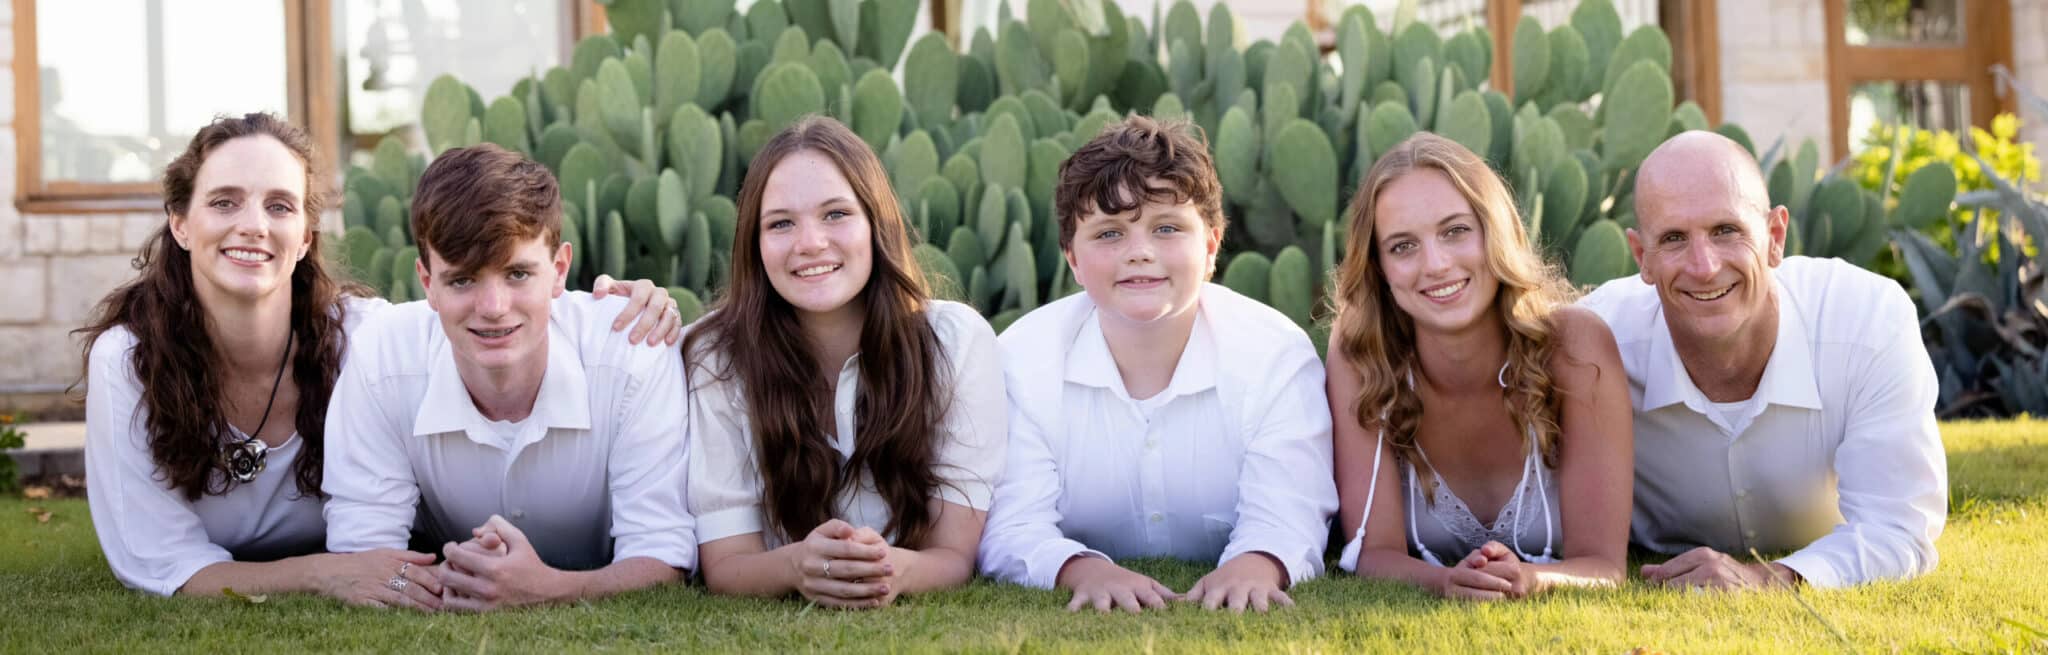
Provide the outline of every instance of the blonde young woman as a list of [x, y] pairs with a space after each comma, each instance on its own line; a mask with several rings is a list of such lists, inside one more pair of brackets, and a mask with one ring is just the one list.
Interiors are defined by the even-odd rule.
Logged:
[[1339, 565], [1362, 576], [1405, 581], [1446, 597], [1480, 600], [1517, 599], [1560, 585], [1605, 586], [1623, 579], [1632, 482], [1631, 418], [1625, 376], [1612, 334], [1594, 313], [1569, 305], [1573, 291], [1533, 249], [1507, 189], [1481, 158], [1449, 139], [1423, 132], [1403, 142], [1374, 162], [1350, 205], [1348, 249], [1331, 294], [1337, 310], [1327, 364], [1342, 529], [1351, 536]]

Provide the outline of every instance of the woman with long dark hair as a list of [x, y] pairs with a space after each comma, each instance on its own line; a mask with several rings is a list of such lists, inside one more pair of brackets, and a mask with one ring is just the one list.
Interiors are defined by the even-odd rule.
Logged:
[[[330, 393], [343, 361], [349, 332], [384, 303], [367, 289], [332, 276], [321, 256], [319, 222], [325, 199], [312, 143], [302, 130], [268, 113], [219, 118], [198, 132], [162, 175], [166, 221], [134, 260], [140, 275], [103, 298], [82, 333], [87, 383], [87, 483], [94, 526], [110, 566], [122, 584], [158, 595], [314, 591], [356, 604], [437, 608], [439, 589], [431, 555], [397, 550], [325, 555], [321, 489], [323, 430]], [[642, 281], [625, 315], [636, 316], [659, 294], [660, 320], [642, 321], [635, 333], [679, 336], [665, 295]], [[599, 288], [622, 292], [627, 286], [603, 281]]]
[[1444, 137], [1420, 132], [1383, 154], [1365, 175], [1350, 206], [1347, 251], [1330, 294], [1337, 311], [1326, 363], [1342, 528], [1350, 538], [1339, 565], [1362, 576], [1403, 580], [1447, 597], [1481, 600], [1514, 599], [1562, 585], [1611, 585], [1623, 579], [1633, 475], [1628, 392], [1618, 350], [1606, 325], [1590, 311], [1569, 305], [1573, 290], [1533, 249], [1506, 186], [1478, 155]]
[[871, 149], [841, 123], [811, 116], [773, 137], [752, 161], [741, 190], [729, 286], [711, 313], [691, 327], [682, 345], [690, 389], [689, 506], [698, 523], [700, 569], [712, 593], [776, 597], [794, 591], [822, 605], [877, 608], [903, 594], [964, 584], [972, 577], [981, 532], [1006, 442], [1007, 411], [993, 330], [970, 306], [933, 299], [912, 253], [911, 236], [880, 162]]

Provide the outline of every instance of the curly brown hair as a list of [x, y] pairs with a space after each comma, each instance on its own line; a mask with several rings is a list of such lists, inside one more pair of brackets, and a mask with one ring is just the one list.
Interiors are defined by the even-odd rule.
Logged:
[[[875, 152], [846, 127], [832, 118], [806, 117], [769, 140], [750, 164], [740, 192], [729, 285], [712, 311], [694, 327], [682, 345], [687, 372], [704, 372], [705, 361], [723, 359], [723, 368], [707, 372], [714, 379], [738, 378], [751, 422], [768, 528], [796, 541], [832, 517], [832, 498], [856, 484], [865, 471], [890, 510], [890, 523], [881, 531], [901, 546], [918, 548], [936, 522], [931, 501], [943, 482], [936, 471], [938, 447], [945, 435], [939, 428], [949, 402], [942, 379], [948, 364], [927, 315], [931, 294], [915, 257], [901, 208]], [[861, 361], [855, 407], [854, 451], [842, 467], [838, 452], [824, 437], [834, 423], [828, 377], [814, 359], [793, 307], [771, 287], [759, 247], [762, 206], [767, 180], [781, 160], [800, 152], [818, 152], [836, 163], [869, 220], [874, 268], [859, 297], [868, 307], [859, 341]]]
[[[167, 222], [149, 238], [132, 264], [140, 274], [99, 301], [88, 323], [72, 333], [83, 336], [83, 355], [88, 371], [93, 344], [110, 329], [123, 326], [137, 339], [129, 361], [141, 385], [150, 454], [166, 484], [189, 500], [227, 493], [235, 484], [218, 455], [231, 427], [225, 419], [221, 353], [214, 348], [213, 328], [194, 288], [191, 254], [178, 246]], [[252, 113], [239, 117], [220, 117], [196, 133], [183, 153], [168, 165], [161, 180], [166, 216], [184, 216], [189, 209], [199, 169], [214, 149], [237, 138], [272, 138], [287, 148], [305, 165], [306, 177], [301, 210], [306, 215], [310, 254], [297, 262], [291, 276], [292, 381], [300, 393], [294, 422], [302, 447], [292, 470], [300, 495], [320, 496], [325, 415], [345, 346], [343, 296], [370, 296], [365, 288], [331, 278], [321, 257], [319, 221], [325, 194], [313, 143], [303, 130], [268, 113]]]
[[1222, 207], [1222, 189], [1201, 128], [1184, 120], [1159, 121], [1137, 114], [1108, 126], [1060, 164], [1054, 203], [1061, 250], [1069, 249], [1079, 221], [1092, 211], [1113, 215], [1140, 208], [1146, 200], [1193, 204], [1208, 228], [1225, 228], [1228, 222]]

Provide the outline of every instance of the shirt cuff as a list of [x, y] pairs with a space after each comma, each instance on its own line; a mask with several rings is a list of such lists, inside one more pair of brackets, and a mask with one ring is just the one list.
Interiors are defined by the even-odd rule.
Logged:
[[1806, 584], [1815, 588], [1830, 589], [1846, 586], [1847, 582], [1822, 555], [1805, 551], [1799, 551], [1775, 561], [1798, 573], [1804, 580]]
[[941, 484], [938, 490], [938, 496], [943, 501], [982, 511], [989, 510], [992, 503], [993, 489], [989, 483], [976, 480], [977, 481], [960, 481]]
[[696, 544], [690, 539], [687, 529], [666, 532], [636, 535], [617, 539], [613, 559], [614, 563], [635, 557], [644, 557], [654, 559], [677, 569], [695, 570], [697, 561]]
[[1312, 546], [1289, 545], [1279, 540], [1263, 539], [1252, 539], [1240, 543], [1232, 542], [1218, 559], [1218, 567], [1240, 555], [1257, 552], [1269, 555], [1280, 562], [1290, 582], [1289, 587], [1317, 577], [1322, 573], [1322, 555]]
[[1044, 542], [1034, 549], [1027, 559], [1027, 578], [1022, 582], [1027, 586], [1044, 589], [1055, 588], [1058, 575], [1068, 561], [1077, 556], [1090, 556], [1113, 562], [1105, 553], [1088, 548], [1079, 542], [1071, 539], [1063, 538]]
[[763, 532], [764, 528], [761, 512], [761, 506], [756, 504], [724, 509], [700, 515], [695, 517], [698, 543], [707, 543], [728, 537], [752, 533]]

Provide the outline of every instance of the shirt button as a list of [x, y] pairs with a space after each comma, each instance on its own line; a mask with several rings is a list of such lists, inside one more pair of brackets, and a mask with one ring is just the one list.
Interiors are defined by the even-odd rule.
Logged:
[[513, 510], [510, 514], [510, 518], [517, 520], [518, 519], [523, 519], [525, 515], [523, 510]]
[[1749, 530], [1745, 532], [1745, 537], [1749, 540], [1755, 540], [1757, 536], [1756, 532], [1753, 530]]
[[1748, 495], [1748, 489], [1742, 489], [1744, 490], [1739, 490], [1737, 495], [1738, 499], [1746, 499]]
[[1163, 522], [1164, 518], [1163, 513], [1158, 512], [1154, 512], [1149, 515], [1149, 520], [1154, 523], [1158, 523]]
[[1157, 448], [1158, 444], [1158, 438], [1148, 438], [1145, 443], [1146, 450], [1153, 450]]

